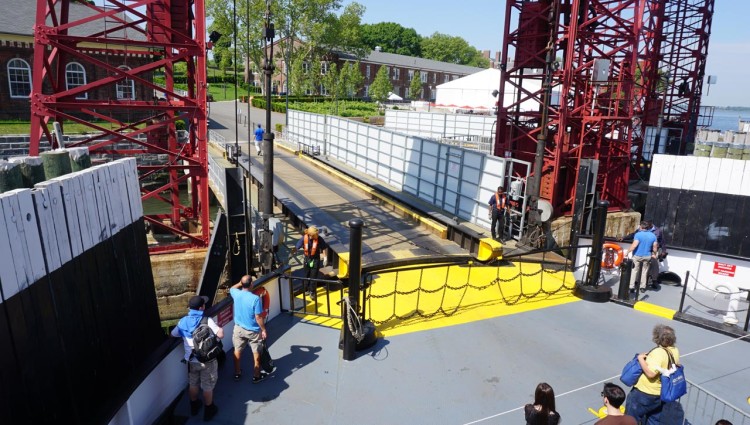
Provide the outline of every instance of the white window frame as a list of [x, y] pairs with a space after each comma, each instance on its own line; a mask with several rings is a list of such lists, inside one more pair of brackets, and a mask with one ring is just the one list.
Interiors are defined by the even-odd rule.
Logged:
[[395, 80], [399, 80], [400, 78], [400, 68], [394, 67], [394, 78]]
[[445, 76], [444, 74], [444, 82], [446, 83], [450, 81], [450, 77], [447, 73]]
[[[85, 68], [81, 64], [77, 62], [71, 62], [66, 65], [65, 74], [66, 90], [70, 90], [83, 85], [87, 85], [87, 80]], [[87, 99], [89, 94], [85, 92], [75, 97], [78, 99]], [[75, 80], [77, 81], [70, 81]]]
[[437, 72], [436, 72], [432, 74], [433, 77], [432, 82], [435, 83], [437, 82]]
[[367, 79], [371, 78], [371, 69], [370, 65], [366, 65], [366, 77]]
[[408, 78], [410, 82], [413, 79], [414, 75], [414, 70], [408, 70]]
[[428, 77], [428, 72], [423, 72], [425, 73], [420, 73], [421, 84], [422, 83], [424, 84], [427, 83]]
[[321, 64], [321, 75], [326, 75], [329, 69], [329, 62], [325, 61], [322, 61]]
[[410, 98], [410, 89], [408, 86], [405, 90], [405, 94], [404, 98], [406, 99]]
[[[116, 85], [116, 98], [119, 100], [135, 100], [136, 96], [135, 89], [135, 85], [133, 80], [126, 78], [125, 79], [117, 82]], [[126, 70], [131, 70], [127, 65], [122, 65], [117, 68], [119, 69]], [[129, 90], [130, 97], [125, 97]]]
[[[18, 58], [12, 58], [7, 65], [7, 70], [10, 98], [24, 98], [28, 99], [32, 90], [32, 83], [31, 68], [25, 60]], [[18, 92], [24, 87], [28, 87], [28, 93], [24, 94]]]
[[320, 95], [325, 96], [329, 95], [328, 94], [328, 92], [324, 84], [320, 84], [319, 91], [320, 89]]
[[309, 72], [310, 68], [310, 63], [307, 61], [303, 61], [302, 66], [303, 73], [306, 74]]

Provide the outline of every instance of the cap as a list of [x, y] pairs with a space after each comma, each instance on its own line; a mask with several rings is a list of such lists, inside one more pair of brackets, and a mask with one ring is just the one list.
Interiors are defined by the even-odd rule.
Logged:
[[192, 309], [198, 309], [205, 305], [208, 301], [208, 297], [206, 296], [200, 296], [196, 295], [196, 296], [191, 297], [189, 301], [189, 308]]
[[316, 226], [309, 226], [307, 229], [307, 234], [313, 236], [311, 235], [316, 235], [318, 234], [318, 230]]

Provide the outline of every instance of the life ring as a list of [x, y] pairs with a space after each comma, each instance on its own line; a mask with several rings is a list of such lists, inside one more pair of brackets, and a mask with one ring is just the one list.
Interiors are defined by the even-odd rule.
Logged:
[[265, 319], [268, 315], [270, 308], [270, 296], [268, 292], [263, 286], [252, 291], [256, 295], [260, 297], [262, 301], [262, 311], [260, 315]]
[[622, 248], [618, 244], [612, 243], [604, 243], [603, 248], [603, 253], [602, 258], [601, 267], [607, 269], [612, 269], [620, 266], [624, 258], [624, 253]]

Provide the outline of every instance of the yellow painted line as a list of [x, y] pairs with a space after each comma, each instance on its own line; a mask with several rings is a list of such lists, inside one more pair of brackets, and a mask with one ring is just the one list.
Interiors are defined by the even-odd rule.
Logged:
[[[376, 322], [376, 327], [382, 335], [391, 336], [450, 326], [551, 307], [579, 301], [572, 293], [572, 289], [561, 288], [564, 284], [569, 288], [574, 287], [575, 279], [572, 273], [540, 271], [540, 264], [520, 263], [510, 266], [450, 265], [418, 269], [408, 268], [380, 271], [367, 292], [371, 295], [365, 316]], [[326, 326], [341, 327], [340, 320], [300, 314], [304, 319]], [[327, 311], [326, 300], [320, 288], [316, 302], [319, 311]], [[331, 303], [339, 302], [339, 292], [331, 293]], [[332, 303], [331, 312], [338, 313], [340, 307]], [[521, 295], [537, 294], [528, 299]], [[541, 289], [554, 294], [538, 293]], [[313, 307], [308, 299], [308, 310]], [[526, 276], [519, 276], [521, 272]]]
[[[324, 169], [327, 173], [345, 181], [350, 185], [359, 189], [366, 193], [372, 197], [390, 205], [403, 216], [410, 218], [415, 221], [426, 227], [436, 234], [442, 239], [447, 239], [448, 227], [434, 220], [416, 213], [411, 210], [411, 208], [391, 198], [379, 193], [374, 189], [331, 167], [319, 161], [315, 161], [314, 159], [304, 155], [299, 156], [314, 164], [318, 167]], [[291, 152], [298, 153], [283, 144], [276, 145]]]
[[642, 301], [638, 301], [633, 305], [635, 310], [661, 317], [672, 320], [676, 314], [676, 310], [671, 309], [650, 303]]

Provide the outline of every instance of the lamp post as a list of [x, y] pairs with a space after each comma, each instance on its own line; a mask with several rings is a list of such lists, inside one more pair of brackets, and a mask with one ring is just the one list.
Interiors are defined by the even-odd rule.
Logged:
[[266, 130], [264, 136], [262, 151], [264, 158], [264, 176], [261, 208], [262, 206], [263, 229], [260, 235], [260, 257], [261, 266], [264, 272], [271, 269], [272, 259], [271, 235], [269, 225], [269, 220], [273, 214], [273, 149], [274, 135], [271, 129], [271, 100], [272, 78], [275, 67], [273, 61], [273, 40], [275, 36], [274, 25], [271, 21], [271, 0], [266, 0], [267, 9], [265, 18], [264, 43], [265, 62], [263, 67], [266, 79], [266, 91], [265, 95], [266, 105]]

